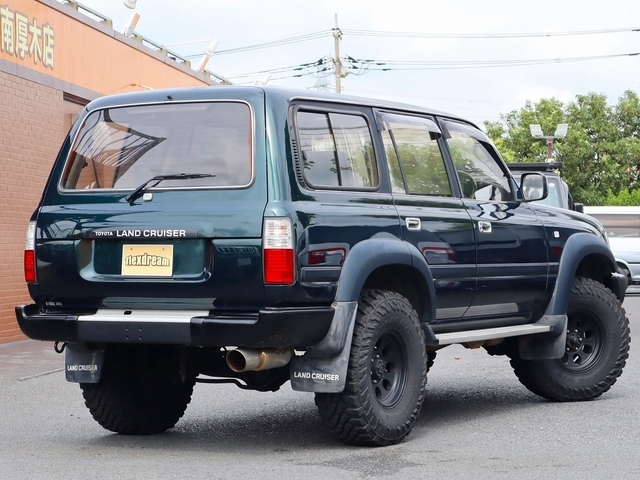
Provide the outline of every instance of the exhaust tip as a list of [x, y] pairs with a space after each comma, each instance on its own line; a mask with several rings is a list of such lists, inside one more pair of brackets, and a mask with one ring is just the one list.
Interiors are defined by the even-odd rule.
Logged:
[[288, 364], [291, 358], [293, 353], [291, 349], [277, 349], [261, 350], [238, 348], [233, 350], [229, 350], [226, 355], [226, 361], [228, 366], [235, 372], [258, 371], [282, 367]]
[[226, 357], [226, 361], [228, 365], [232, 370], [236, 372], [240, 372], [247, 371], [247, 359], [243, 353], [240, 349], [236, 349], [228, 351]]

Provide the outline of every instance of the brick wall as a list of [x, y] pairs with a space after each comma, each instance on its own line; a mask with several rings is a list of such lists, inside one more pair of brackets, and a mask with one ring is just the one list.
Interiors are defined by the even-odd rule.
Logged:
[[26, 225], [39, 200], [51, 167], [65, 134], [63, 92], [58, 90], [0, 71], [0, 285], [0, 343], [26, 338], [20, 331], [15, 319], [14, 306], [30, 300], [23, 278], [23, 256]]

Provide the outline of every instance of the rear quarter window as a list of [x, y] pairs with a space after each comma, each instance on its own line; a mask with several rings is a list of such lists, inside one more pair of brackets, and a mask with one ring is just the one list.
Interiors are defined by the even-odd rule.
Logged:
[[252, 113], [248, 104], [241, 102], [203, 102], [191, 103], [129, 106], [97, 110], [87, 116], [77, 134], [61, 180], [62, 190], [132, 189], [157, 175], [188, 174], [211, 174], [215, 177], [175, 181], [167, 180], [160, 183], [160, 188], [177, 187], [240, 187], [250, 184], [253, 176], [252, 134]]
[[313, 188], [373, 189], [379, 186], [379, 176], [369, 126], [364, 116], [350, 114], [298, 111], [296, 115], [297, 132], [302, 156], [303, 175], [307, 184]]

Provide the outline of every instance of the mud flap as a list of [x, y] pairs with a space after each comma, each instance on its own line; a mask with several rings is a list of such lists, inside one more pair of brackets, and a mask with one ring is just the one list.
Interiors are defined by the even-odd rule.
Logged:
[[526, 360], [535, 360], [556, 359], [564, 357], [566, 346], [567, 326], [568, 318], [566, 315], [545, 315], [542, 319], [535, 324], [549, 324], [551, 329], [549, 334], [524, 336], [519, 338], [519, 354], [521, 359]]
[[65, 377], [68, 382], [83, 383], [99, 383], [101, 375], [104, 357], [104, 350], [91, 350], [84, 344], [67, 344], [65, 350]]
[[357, 302], [335, 302], [334, 307], [336, 312], [329, 331], [324, 339], [317, 345], [307, 350], [304, 355], [294, 357], [290, 363], [290, 378], [292, 389], [298, 391], [325, 393], [335, 393], [343, 391], [345, 386], [354, 327], [357, 310]]

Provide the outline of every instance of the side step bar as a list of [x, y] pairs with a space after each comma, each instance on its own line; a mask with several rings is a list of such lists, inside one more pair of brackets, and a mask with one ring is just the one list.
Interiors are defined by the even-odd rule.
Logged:
[[468, 331], [434, 334], [437, 340], [439, 345], [446, 345], [479, 341], [517, 336], [528, 335], [543, 333], [547, 333], [552, 331], [552, 326], [547, 324], [529, 324], [522, 325], [492, 328]]

